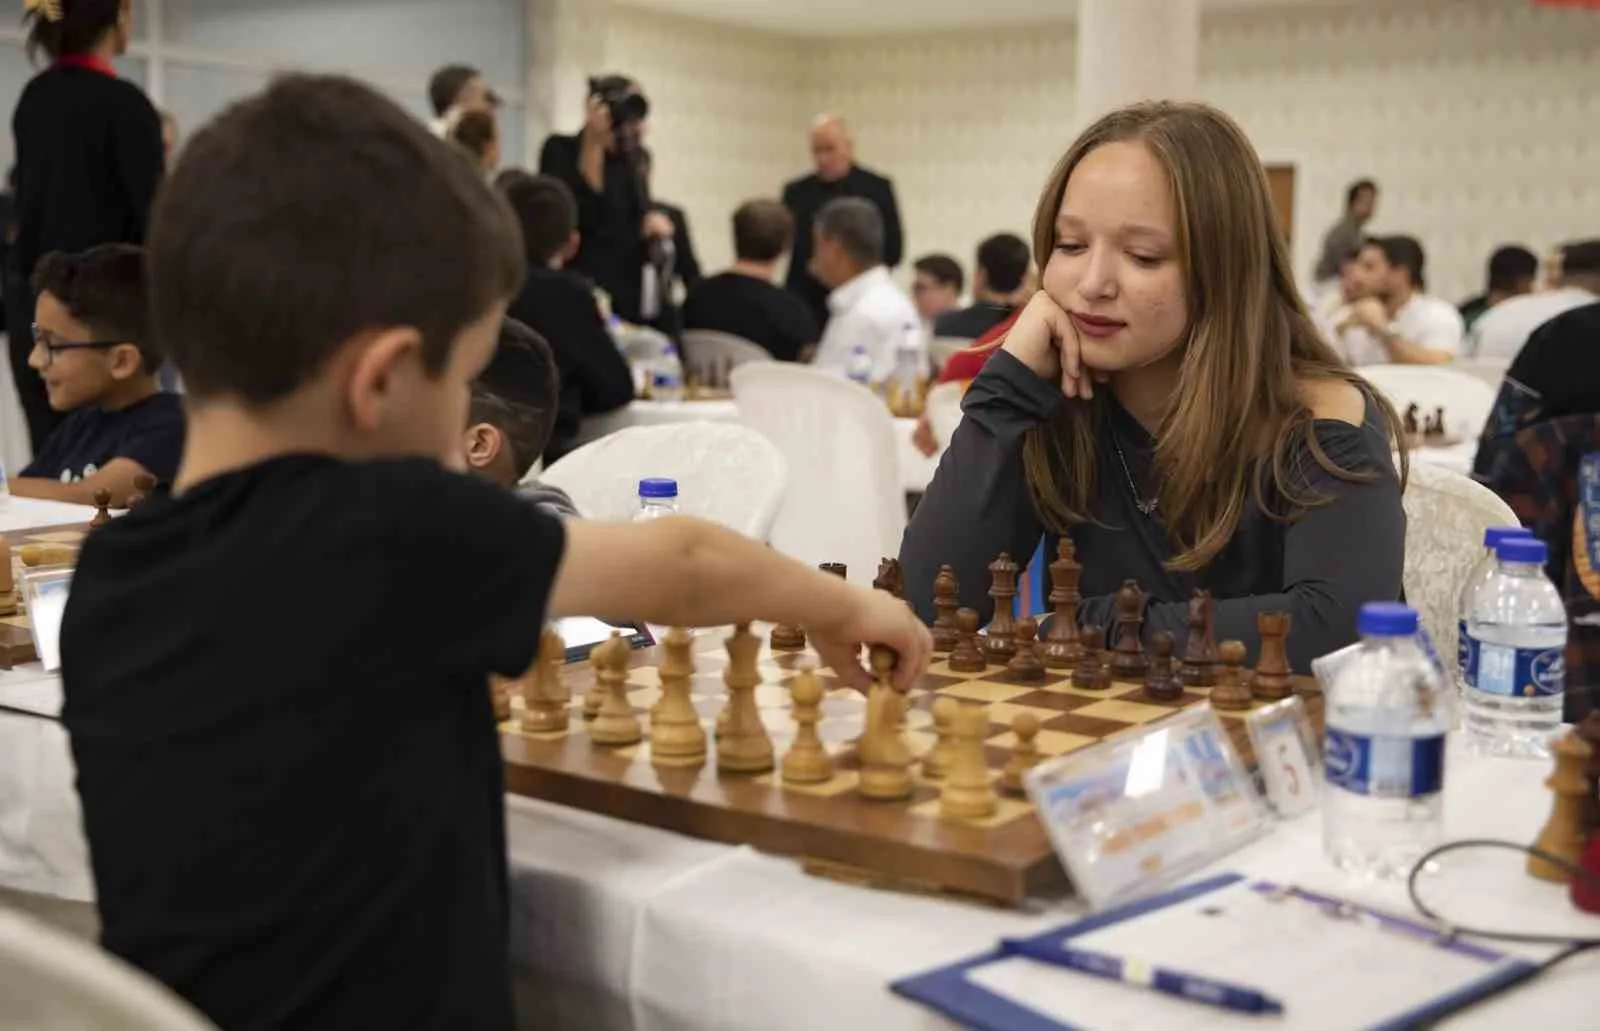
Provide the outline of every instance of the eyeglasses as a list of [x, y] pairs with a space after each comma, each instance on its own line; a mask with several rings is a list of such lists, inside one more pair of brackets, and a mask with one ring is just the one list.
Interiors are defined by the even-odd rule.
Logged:
[[32, 327], [36, 346], [44, 348], [46, 355], [45, 367], [52, 365], [57, 353], [61, 351], [80, 349], [108, 349], [126, 342], [121, 340], [88, 341], [74, 342], [60, 342], [52, 340], [47, 331], [43, 331], [36, 322]]

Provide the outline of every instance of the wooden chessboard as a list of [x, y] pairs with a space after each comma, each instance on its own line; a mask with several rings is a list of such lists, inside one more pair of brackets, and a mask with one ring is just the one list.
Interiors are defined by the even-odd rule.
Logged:
[[[1066, 877], [1027, 798], [1000, 795], [997, 813], [981, 820], [951, 821], [939, 816], [938, 783], [917, 776], [912, 797], [900, 802], [870, 801], [857, 793], [858, 763], [853, 743], [864, 727], [865, 697], [819, 669], [826, 692], [819, 732], [835, 763], [835, 776], [824, 784], [785, 786], [779, 774], [718, 774], [713, 727], [725, 699], [723, 634], [697, 637], [693, 697], [709, 740], [707, 759], [692, 764], [651, 760], [647, 711], [659, 697], [659, 648], [635, 651], [629, 664], [629, 696], [645, 730], [645, 742], [620, 748], [598, 745], [587, 736], [581, 700], [593, 677], [587, 662], [565, 668], [573, 698], [568, 730], [537, 734], [520, 729], [521, 698], [513, 698], [511, 718], [501, 726], [507, 788], [514, 792], [712, 840], [798, 857], [811, 868], [888, 886], [965, 895], [1009, 904], [1066, 887]], [[1009, 724], [1018, 713], [1033, 712], [1043, 726], [1035, 741], [1044, 757], [1062, 755], [1145, 725], [1205, 700], [1208, 692], [1190, 689], [1179, 702], [1145, 700], [1142, 685], [1119, 682], [1102, 691], [1072, 688], [1069, 676], [1051, 669], [1043, 682], [1021, 684], [997, 667], [976, 675], [952, 672], [940, 657], [909, 696], [905, 737], [919, 756], [935, 742], [931, 709], [941, 695], [987, 706], [990, 723], [984, 751], [994, 777], [1004, 767], [1014, 740]], [[787, 684], [811, 654], [773, 653], [764, 640], [756, 700], [779, 762], [794, 734]], [[1222, 722], [1246, 763], [1256, 765], [1241, 712], [1220, 712]], [[1324, 702], [1312, 679], [1298, 676], [1294, 684], [1320, 731]]]
[[0, 624], [0, 668], [7, 668], [33, 661], [37, 658], [30, 625], [20, 598], [23, 567], [20, 552], [21, 548], [29, 544], [57, 544], [78, 545], [87, 533], [87, 527], [58, 528], [15, 531], [2, 534], [12, 547], [13, 582], [17, 586], [12, 595], [0, 597]]
[[1463, 438], [1457, 435], [1448, 433], [1441, 435], [1437, 434], [1428, 436], [1419, 433], [1413, 434], [1407, 433], [1404, 439], [1405, 448], [1410, 452], [1421, 448], [1450, 447], [1462, 443]]

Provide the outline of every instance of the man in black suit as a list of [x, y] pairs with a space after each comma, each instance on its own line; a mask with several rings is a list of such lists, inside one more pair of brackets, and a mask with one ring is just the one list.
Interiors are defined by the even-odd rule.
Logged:
[[559, 391], [555, 424], [543, 454], [547, 465], [571, 449], [584, 417], [618, 409], [633, 400], [633, 373], [606, 328], [589, 282], [564, 266], [580, 246], [577, 203], [564, 183], [552, 176], [517, 173], [503, 174], [496, 182], [518, 218], [528, 261], [528, 272], [521, 294], [511, 302], [507, 313], [548, 340], [558, 369]]
[[843, 197], [859, 197], [873, 202], [884, 222], [884, 264], [893, 269], [902, 259], [903, 233], [892, 181], [853, 163], [853, 141], [843, 119], [825, 114], [816, 120], [810, 132], [810, 145], [816, 171], [786, 184], [781, 198], [795, 219], [793, 250], [785, 284], [809, 305], [820, 327], [828, 321], [827, 287], [810, 274], [808, 267], [812, 251], [814, 215], [829, 201]]

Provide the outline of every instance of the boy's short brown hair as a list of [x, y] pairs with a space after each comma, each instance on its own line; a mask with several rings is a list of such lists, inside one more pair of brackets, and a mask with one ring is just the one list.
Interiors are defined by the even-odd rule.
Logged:
[[125, 244], [104, 244], [76, 254], [52, 252], [42, 257], [35, 267], [30, 286], [35, 296], [48, 291], [75, 319], [88, 327], [98, 341], [126, 341], [140, 350], [142, 371], [152, 376], [163, 362], [152, 338], [149, 309], [146, 254], [142, 247]]
[[517, 319], [507, 317], [503, 322], [493, 357], [472, 386], [469, 425], [486, 423], [499, 429], [509, 443], [517, 476], [522, 478], [540, 457], [550, 439], [558, 409], [559, 378], [550, 346], [544, 338]]
[[284, 398], [310, 380], [345, 342], [365, 330], [411, 326], [421, 332], [423, 365], [433, 375], [443, 371], [458, 332], [519, 289], [525, 269], [515, 224], [506, 205], [461, 158], [396, 104], [354, 80], [336, 76], [289, 75], [233, 106], [195, 135], [155, 201], [149, 239], [155, 333], [196, 399], [226, 394], [258, 406]]

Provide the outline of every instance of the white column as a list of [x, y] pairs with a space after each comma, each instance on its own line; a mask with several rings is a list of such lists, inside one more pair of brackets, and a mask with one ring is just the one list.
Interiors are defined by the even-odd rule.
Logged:
[[574, 132], [581, 126], [587, 91], [587, 78], [611, 71], [605, 65], [606, 45], [612, 10], [611, 0], [526, 0], [525, 82], [528, 153], [525, 158], [530, 169], [536, 165], [542, 140], [551, 132]]
[[1199, 38], [1200, 0], [1079, 0], [1077, 27], [1076, 103], [1078, 124], [1082, 127], [1113, 108], [1146, 99], [1194, 99], [1196, 91]]

